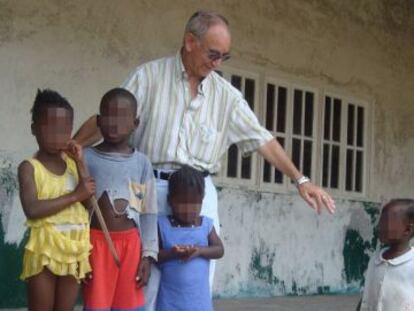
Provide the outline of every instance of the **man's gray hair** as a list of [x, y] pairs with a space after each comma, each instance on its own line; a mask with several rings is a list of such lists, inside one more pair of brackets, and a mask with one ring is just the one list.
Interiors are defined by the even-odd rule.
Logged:
[[229, 23], [225, 17], [215, 12], [209, 11], [205, 11], [201, 10], [194, 13], [190, 18], [186, 25], [185, 29], [185, 33], [191, 33], [197, 37], [197, 38], [202, 39], [205, 34], [211, 26], [218, 24], [222, 24], [228, 27]]

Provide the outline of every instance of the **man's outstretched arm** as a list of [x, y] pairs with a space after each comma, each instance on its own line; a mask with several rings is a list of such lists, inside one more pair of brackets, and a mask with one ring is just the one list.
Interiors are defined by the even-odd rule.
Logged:
[[[259, 147], [258, 151], [266, 160], [283, 173], [293, 180], [296, 181], [303, 176], [297, 169], [280, 144], [274, 139], [273, 139], [268, 142], [260, 147]], [[298, 185], [298, 189], [299, 193], [309, 206], [314, 209], [319, 213], [321, 212], [323, 205], [330, 213], [334, 213], [335, 209], [335, 204], [332, 198], [324, 190], [310, 182], [305, 182]]]
[[93, 115], [83, 123], [73, 137], [74, 140], [83, 147], [90, 146], [96, 143], [103, 138], [100, 131], [97, 125], [97, 115]]

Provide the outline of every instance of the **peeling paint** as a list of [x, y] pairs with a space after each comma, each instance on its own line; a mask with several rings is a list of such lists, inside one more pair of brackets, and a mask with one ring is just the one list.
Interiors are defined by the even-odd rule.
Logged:
[[369, 240], [364, 239], [356, 229], [348, 229], [346, 232], [345, 241], [343, 250], [344, 264], [344, 272], [347, 283], [359, 282], [362, 286], [364, 282], [364, 274], [368, 265], [370, 255], [377, 248], [378, 240], [377, 232], [375, 228], [379, 214], [379, 204], [371, 202], [362, 202], [363, 209], [370, 218], [370, 226], [372, 233], [372, 238]]
[[24, 246], [25, 244], [25, 239], [18, 244], [19, 245], [6, 243], [5, 235], [4, 224], [8, 223], [9, 219], [10, 209], [17, 190], [16, 170], [11, 160], [4, 158], [0, 160], [0, 210], [1, 214], [0, 231], [0, 281], [0, 307], [21, 307], [25, 305], [26, 301], [26, 297], [24, 289], [24, 283], [18, 279], [21, 271]]
[[0, 223], [0, 251], [2, 255], [0, 257], [0, 308], [14, 308], [26, 306], [26, 295], [24, 282], [19, 279], [19, 276], [21, 272], [24, 249], [28, 236], [25, 237], [20, 245], [10, 244], [4, 242], [4, 231], [2, 226]]
[[371, 244], [363, 240], [360, 235], [357, 231], [351, 229], [346, 232], [344, 247], [343, 251], [344, 263], [344, 270], [346, 278], [347, 283], [350, 283], [354, 281], [361, 281], [362, 284], [363, 275], [367, 267], [369, 259], [369, 255], [365, 254], [365, 249], [369, 247]]
[[259, 247], [253, 249], [250, 268], [254, 277], [260, 280], [262, 280], [269, 284], [277, 285], [281, 282], [273, 275], [273, 267], [275, 255], [275, 252], [271, 252], [269, 249], [264, 246], [264, 242], [262, 240]]

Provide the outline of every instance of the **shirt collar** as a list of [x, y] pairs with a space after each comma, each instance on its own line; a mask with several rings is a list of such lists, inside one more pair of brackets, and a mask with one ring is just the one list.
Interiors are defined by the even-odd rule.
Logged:
[[175, 62], [175, 70], [176, 78], [182, 80], [186, 75], [185, 67], [184, 66], [182, 60], [181, 53], [181, 49], [176, 53]]
[[[187, 73], [186, 73], [184, 65], [182, 61], [181, 50], [181, 49], [176, 53], [175, 62], [175, 71], [176, 79], [181, 81], [182, 80], [187, 78]], [[207, 86], [206, 85], [210, 79], [211, 73], [201, 81], [198, 87], [198, 93], [203, 96], [204, 96], [204, 90]]]
[[375, 265], [379, 265], [383, 263], [388, 263], [395, 266], [398, 265], [402, 264], [413, 259], [414, 259], [414, 248], [412, 247], [411, 246], [410, 250], [403, 254], [395, 258], [391, 259], [388, 260], [383, 258], [383, 254], [388, 248], [383, 249], [378, 255], [375, 261]]

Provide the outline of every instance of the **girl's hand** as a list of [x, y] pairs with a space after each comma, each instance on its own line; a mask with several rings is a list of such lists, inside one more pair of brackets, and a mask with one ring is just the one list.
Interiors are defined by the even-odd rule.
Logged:
[[81, 202], [85, 200], [90, 198], [91, 196], [95, 195], [96, 190], [96, 186], [95, 181], [92, 177], [85, 177], [87, 178], [80, 179], [78, 184], [74, 192], [77, 198], [77, 200]]
[[151, 259], [147, 257], [143, 257], [140, 262], [138, 269], [138, 272], [136, 278], [137, 288], [140, 288], [145, 286], [149, 283], [148, 282], [150, 276], [151, 266]]
[[196, 246], [187, 246], [186, 251], [186, 255], [184, 259], [186, 261], [188, 261], [199, 256], [200, 256], [200, 248]]
[[72, 140], [68, 141], [66, 149], [63, 151], [76, 162], [82, 162], [83, 160], [83, 150], [81, 146], [75, 140]]
[[188, 246], [182, 245], [176, 245], [171, 248], [171, 251], [176, 258], [184, 260], [186, 257], [188, 252], [187, 251]]
[[93, 277], [92, 274], [92, 272], [90, 272], [86, 274], [84, 279], [82, 279], [82, 283], [87, 286], [91, 281]]

